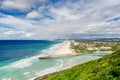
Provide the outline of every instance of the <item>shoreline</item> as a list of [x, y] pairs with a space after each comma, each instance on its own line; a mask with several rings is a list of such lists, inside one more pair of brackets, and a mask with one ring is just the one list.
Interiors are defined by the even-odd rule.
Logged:
[[[42, 76], [40, 76], [34, 79], [35, 80], [43, 80], [48, 77], [59, 72], [71, 69], [72, 68], [79, 65], [78, 63], [78, 65], [74, 65], [74, 66], [63, 69], [58, 71], [49, 73]], [[81, 64], [82, 64], [82, 63], [81, 62]]]
[[73, 49], [70, 49], [70, 41], [66, 41], [62, 44], [64, 45], [62, 45], [52, 53], [50, 55], [46, 56], [39, 57], [39, 59], [43, 59], [54, 58], [66, 56], [76, 55], [76, 53], [71, 50]]
[[[33, 79], [34, 80], [43, 80], [47, 78], [52, 75], [56, 74], [56, 73], [60, 72], [71, 69], [72, 68], [81, 64], [88, 63], [86, 62], [92, 61], [90, 60], [83, 62], [72, 66], [61, 69], [54, 72], [48, 73], [41, 76], [39, 76]], [[103, 57], [98, 57], [100, 58], [92, 59], [92, 60], [96, 60], [101, 58]], [[107, 53], [105, 53], [105, 54], [109, 54]], [[89, 54], [90, 54], [90, 53], [86, 53]], [[75, 55], [70, 55], [73, 56]], [[95, 54], [97, 54], [96, 52]], [[93, 53], [91, 53], [91, 54], [92, 54]], [[103, 53], [103, 54], [104, 54], [104, 53]]]
[[[69, 56], [80, 54], [88, 54], [86, 53], [78, 53], [74, 52], [71, 48], [70, 50], [70, 41], [64, 41], [62, 45], [60, 47], [50, 54], [46, 56], [42, 56], [37, 58], [39, 59], [43, 59], [56, 58], [60, 57]], [[91, 52], [94, 53], [112, 53], [112, 51], [94, 51], [96, 52]], [[89, 52], [88, 51], [88, 53], [89, 53]]]
[[[26, 79], [33, 80], [39, 77], [43, 77], [43, 78], [47, 75], [51, 75], [55, 73], [63, 71], [67, 69], [69, 69], [75, 66], [76, 65], [82, 64], [86, 62], [86, 61], [93, 60], [97, 58], [103, 54], [100, 53], [103, 53], [108, 54], [112, 52], [110, 51], [100, 51], [92, 52], [88, 53], [86, 50], [87, 53], [76, 53], [73, 51], [75, 50], [70, 47], [71, 43], [71, 40], [65, 40], [67, 41], [62, 41], [64, 42], [54, 44], [47, 48], [42, 50], [41, 53], [30, 57], [25, 57], [25, 60], [24, 58], [14, 62], [11, 63], [13, 64], [9, 64], [9, 65], [2, 68], [1, 67], [1, 71], [5, 72], [6, 73], [5, 75], [7, 75], [6, 78], [7, 79], [17, 79], [17, 76], [21, 76], [23, 79], [28, 80]], [[47, 56], [49, 58], [45, 60], [39, 60], [38, 58], [43, 56]], [[10, 72], [10, 74], [4, 71], [6, 71], [7, 68], [9, 73], [9, 70], [18, 69], [17, 71], [15, 70], [14, 72]], [[14, 73], [18, 74], [20, 75], [10, 76], [10, 75], [14, 75]], [[26, 70], [24, 71], [21, 69], [25, 68]], [[2, 74], [1, 78], [4, 78], [4, 75], [3, 76]], [[78, 46], [79, 48], [79, 45]], [[27, 76], [29, 77], [26, 77]]]
[[[57, 80], [57, 79], [61, 79], [63, 80], [65, 79], [70, 80], [70, 79], [74, 80], [74, 79], [76, 80], [75, 76], [76, 77], [78, 78], [76, 79], [82, 79], [80, 78], [84, 79], [93, 79], [93, 78], [97, 79], [101, 79], [101, 77], [104, 78], [109, 79], [109, 77], [107, 78], [108, 77], [103, 77], [103, 76], [102, 74], [100, 78], [96, 75], [98, 74], [94, 75], [96, 73], [106, 74], [104, 73], [109, 74], [110, 74], [109, 76], [113, 79], [115, 79], [113, 78], [119, 79], [119, 76], [111, 77], [112, 76], [110, 75], [114, 76], [114, 74], [111, 74], [111, 71], [113, 71], [117, 66], [118, 68], [118, 65], [114, 65], [114, 67], [111, 63], [107, 63], [109, 62], [109, 58], [112, 58], [113, 62], [114, 63], [119, 62], [119, 56], [118, 58], [119, 54], [119, 51], [117, 51], [109, 55], [107, 55], [103, 57], [96, 59], [92, 61], [83, 63], [82, 65], [80, 64], [77, 65], [67, 69], [62, 70], [47, 74], [43, 76], [35, 78], [34, 80], [44, 80], [48, 79], [47, 80], [49, 79], [54, 80], [54, 78]], [[106, 72], [107, 70], [106, 69], [110, 67], [108, 65], [112, 66], [110, 71], [109, 73], [107, 72]], [[97, 69], [101, 69], [99, 71], [95, 72], [93, 72]], [[88, 76], [91, 75], [92, 75], [91, 78]], [[74, 77], [70, 75], [72, 75], [73, 73]], [[102, 64], [103, 66], [100, 65]], [[104, 70], [105, 72], [102, 71]], [[78, 71], [77, 73], [75, 72]], [[74, 74], [75, 73], [77, 74]], [[85, 78], [86, 77], [88, 78]]]
[[[73, 56], [79, 54], [91, 54], [89, 53], [76, 53], [71, 50], [73, 49], [70, 49], [70, 41], [66, 41], [62, 44], [64, 45], [62, 45], [52, 53], [48, 56], [43, 57], [39, 57], [39, 59], [44, 59], [55, 58], [67, 56]], [[49, 73], [42, 76], [38, 76], [37, 78], [34, 78], [34, 80], [43, 80], [48, 77], [56, 73], [66, 70], [70, 69], [78, 65], [80, 64], [78, 64], [64, 69], [61, 69], [61, 70]], [[93, 53], [106, 53], [104, 54], [112, 53], [112, 51], [97, 51]], [[84, 63], [79, 63], [82, 64]]]

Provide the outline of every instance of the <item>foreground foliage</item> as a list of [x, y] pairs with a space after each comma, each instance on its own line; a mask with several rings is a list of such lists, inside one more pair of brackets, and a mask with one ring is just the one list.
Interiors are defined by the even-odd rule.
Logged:
[[70, 69], [59, 72], [51, 75], [46, 78], [45, 80], [120, 80], [120, 50], [116, 52], [109, 55], [108, 55], [96, 60], [87, 62], [88, 63], [81, 64]]

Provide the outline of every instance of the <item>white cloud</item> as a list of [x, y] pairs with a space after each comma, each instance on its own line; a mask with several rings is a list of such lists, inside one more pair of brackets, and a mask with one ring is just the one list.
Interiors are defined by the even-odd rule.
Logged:
[[[116, 21], [118, 22], [110, 22], [108, 23], [109, 22], [98, 23], [89, 25], [87, 25], [91, 27], [89, 29], [85, 31], [86, 33], [97, 34], [104, 34], [102, 35], [107, 34], [119, 34], [120, 26], [119, 28], [119, 23], [120, 21]], [[118, 35], [118, 37], [119, 37], [119, 36]]]
[[[66, 5], [60, 5], [62, 6], [58, 8], [54, 7], [51, 5], [43, 7], [39, 6], [40, 7], [35, 10], [34, 10], [27, 14], [25, 18], [19, 18], [12, 16], [8, 15], [4, 15], [7, 17], [4, 17], [0, 18], [0, 23], [9, 25], [17, 29], [16, 31], [14, 30], [11, 31], [7, 30], [3, 30], [4, 35], [8, 35], [6, 36], [10, 38], [13, 36], [16, 37], [20, 36], [20, 34], [22, 38], [29, 37], [33, 39], [46, 39], [57, 38], [66, 37], [75, 34], [119, 34], [120, 27], [119, 24], [120, 22], [118, 21], [112, 22], [106, 23], [108, 22], [104, 22], [105, 20], [116, 17], [116, 16], [120, 16], [120, 6], [117, 4], [120, 4], [120, 1], [118, 0], [113, 1], [107, 0], [95, 0], [91, 2], [88, 3], [84, 2], [86, 0], [79, 0], [79, 2], [73, 3], [72, 3], [68, 0], [66, 1], [68, 2], [64, 4]], [[5, 3], [1, 5], [5, 8], [9, 8], [8, 7], [10, 4], [12, 5], [10, 8], [15, 8], [23, 10], [29, 9], [32, 5], [33, 7], [36, 5], [33, 5], [32, 0], [28, 1], [28, 3], [25, 3], [28, 0], [13, 0], [14, 2], [14, 4], [12, 3], [10, 3], [5, 6]], [[43, 20], [37, 21], [31, 19], [43, 17], [43, 15], [47, 15], [52, 17], [55, 19], [49, 19], [45, 17]], [[48, 11], [44, 12], [43, 12], [46, 7]], [[25, 6], [20, 6], [24, 2]], [[15, 5], [15, 2], [19, 4], [17, 5]], [[22, 1], [19, 3], [17, 2]], [[8, 0], [4, 0], [6, 1]], [[17, 36], [16, 35], [17, 33]]]
[[23, 31], [18, 31], [10, 30], [3, 33], [7, 36], [16, 36], [14, 37], [19, 36], [21, 38], [22, 37], [26, 38], [33, 37], [34, 33]]
[[109, 6], [116, 5], [120, 4], [120, 0], [103, 0], [104, 4], [109, 5]]
[[65, 7], [58, 9], [53, 8], [51, 9], [51, 13], [54, 15], [52, 16], [59, 20], [62, 20], [60, 19], [65, 20], [76, 20], [84, 16], [85, 15], [82, 15], [72, 11], [73, 10], [70, 10]]
[[48, 1], [46, 0], [3, 0], [1, 4], [0, 8], [7, 9], [15, 9], [19, 10], [24, 11], [28, 10], [32, 8], [36, 8], [38, 3], [39, 4], [46, 2], [44, 1]]
[[13, 35], [24, 34], [26, 32], [24, 31], [15, 31], [11, 30], [6, 32], [3, 34], [8, 35]]
[[5, 9], [16, 9], [23, 10], [30, 9], [31, 6], [33, 6], [32, 3], [31, 4], [29, 0], [4, 0], [2, 3], [1, 7]]
[[37, 19], [41, 17], [41, 16], [37, 11], [33, 11], [29, 13], [26, 15], [26, 18], [31, 19], [36, 19], [37, 17]]
[[[32, 23], [32, 21], [28, 20], [17, 18], [9, 15], [6, 15], [6, 17], [2, 17], [2, 18], [0, 18], [0, 23], [9, 25], [10, 27], [16, 28], [16, 29], [19, 29], [21, 30], [24, 29], [25, 30], [32, 28], [34, 27]], [[5, 15], [4, 15], [5, 16]]]

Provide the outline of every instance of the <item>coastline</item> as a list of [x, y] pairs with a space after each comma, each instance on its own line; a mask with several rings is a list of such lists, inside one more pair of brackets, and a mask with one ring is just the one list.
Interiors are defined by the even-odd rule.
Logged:
[[[5, 78], [6, 79], [16, 79], [20, 77], [18, 76], [22, 76], [21, 79], [24, 80], [33, 80], [38, 77], [43, 77], [43, 79], [46, 75], [50, 75], [61, 71], [65, 71], [64, 70], [72, 68], [72, 66], [74, 67], [76, 65], [84, 63], [101, 57], [101, 55], [105, 55], [100, 53], [112, 53], [109, 51], [98, 51], [90, 53], [75, 53], [74, 49], [71, 49], [70, 44], [71, 46], [71, 42], [70, 40], [66, 40], [66, 41], [59, 43], [54, 44], [48, 48], [47, 48], [43, 50], [40, 51], [42, 52], [37, 55], [29, 57], [24, 58], [14, 62], [13, 63], [3, 67], [0, 68], [2, 69], [0, 69], [2, 73], [6, 73], [6, 74], [1, 76], [0, 78], [1, 80]], [[47, 57], [51, 59], [39, 60], [38, 58], [44, 56], [49, 56]], [[8, 74], [9, 71], [13, 70], [15, 71], [9, 73], [11, 73], [12, 74]], [[18, 74], [14, 76], [11, 75], [14, 75], [14, 73]], [[37, 44], [38, 48], [40, 47]], [[46, 45], [48, 45], [47, 43]], [[24, 69], [26, 70], [23, 70]]]
[[66, 56], [76, 55], [77, 54], [73, 51], [72, 50], [71, 48], [70, 50], [70, 41], [64, 41], [64, 43], [56, 50], [52, 53], [50, 55], [46, 56], [39, 57], [39, 59], [43, 59], [54, 58]]
[[[53, 52], [49, 54], [51, 55], [43, 56], [42, 56], [37, 59], [43, 59], [56, 58], [60, 57], [69, 56], [80, 54], [88, 54], [86, 53], [77, 53], [70, 48], [70, 41], [67, 40], [66, 42], [65, 40], [61, 46], [58, 46], [60, 47]], [[96, 51], [91, 53], [103, 53], [107, 54], [108, 53], [112, 53], [112, 51]], [[88, 53], [89, 53], [89, 52], [88, 51]]]
[[[63, 71], [71, 69], [81, 64], [87, 63], [88, 62], [92, 60], [95, 60], [101, 58], [101, 57], [97, 57], [100, 56], [99, 53], [97, 54], [96, 53], [93, 54], [92, 52], [89, 56], [89, 53], [88, 54], [84, 54], [83, 56], [86, 56], [85, 58], [82, 58], [82, 56], [80, 57], [81, 58], [82, 62], [80, 61], [81, 62], [72, 66], [69, 66], [69, 67], [63, 68], [56, 71], [55, 72], [50, 72], [50, 73], [45, 74], [41, 76], [39, 76], [35, 78], [33, 80], [43, 80], [49, 77], [50, 76]], [[94, 54], [99, 55], [95, 58], [95, 55]], [[90, 60], [87, 60], [88, 58], [92, 58]], [[87, 60], [87, 61], [82, 60], [83, 59]], [[106, 55], [103, 52], [104, 56]], [[89, 57], [91, 55], [91, 57]], [[88, 55], [88, 56], [85, 55]], [[92, 54], [92, 55], [91, 54]], [[93, 56], [93, 57], [92, 57]], [[87, 57], [88, 57], [88, 58]]]
[[[114, 79], [119, 79], [119, 76], [115, 76], [114, 74], [111, 74], [111, 70], [112, 71], [115, 69], [120, 69], [115, 67], [118, 67], [118, 65], [113, 65], [113, 64], [109, 63], [110, 59], [108, 58], [111, 58], [114, 64], [115, 64], [117, 63], [115, 62], [119, 62], [119, 58], [118, 56], [120, 55], [119, 50], [115, 52], [109, 55], [107, 55], [102, 58], [102, 57], [96, 60], [93, 60], [89, 62], [87, 62], [81, 65], [80, 64], [67, 69], [61, 70], [62, 71], [58, 71], [51, 73], [47, 74], [43, 76], [35, 78], [34, 80], [47, 80], [45, 79], [50, 80], [54, 80], [54, 79], [58, 80], [56, 79], [62, 80], [66, 80], [64, 79], [68, 80], [73, 79], [71, 80], [82, 79], [87, 79], [85, 80], [90, 79], [102, 79], [100, 78], [104, 79], [103, 78], [107, 79], [111, 79], [111, 78]], [[99, 75], [95, 73], [99, 73], [104, 74], [106, 73], [109, 77], [110, 75], [110, 78], [108, 77], [101, 75], [97, 76]], [[108, 65], [112, 66], [111, 67], [110, 71], [109, 71], [105, 69], [109, 69], [109, 66]], [[119, 70], [116, 70], [117, 73]], [[98, 70], [97, 71], [97, 72], [94, 71]], [[89, 76], [92, 75], [91, 77]], [[77, 74], [76, 72], [77, 70]], [[76, 74], [73, 74], [74, 73]], [[112, 76], [114, 77], [111, 77]]]
[[[52, 54], [46, 57], [43, 58], [45, 59], [50, 58], [54, 58], [66, 56], [72, 56], [78, 54], [87, 54], [85, 53], [76, 53], [73, 51], [72, 50], [71, 48], [70, 50], [70, 41], [66, 41], [62, 44], [64, 45], [62, 45], [56, 50], [52, 53], [50, 53]], [[71, 68], [76, 66], [78, 65], [74, 65], [74, 66], [63, 69], [62, 69], [58, 71], [49, 73], [39, 77], [38, 77], [33, 80], [43, 80], [48, 77], [56, 73], [66, 70], [71, 69]], [[94, 53], [106, 53], [104, 54], [112, 53], [112, 51], [97, 51]], [[89, 54], [89, 53], [88, 52], [88, 54]]]
[[63, 69], [58, 71], [49, 73], [39, 77], [38, 77], [33, 80], [43, 80], [48, 77], [59, 72], [71, 69], [72, 68], [79, 65], [78, 63], [78, 65], [74, 65], [74, 66]]
[[[77, 54], [89, 54], [89, 53], [76, 53], [74, 51], [72, 51], [72, 49], [70, 49], [70, 41], [65, 41], [58, 49], [55, 50], [53, 53], [51, 53], [51, 55], [43, 57], [40, 58], [49, 59], [49, 58], [58, 58], [58, 57], [64, 57], [64, 56], [73, 56]], [[71, 66], [64, 69], [58, 70], [58, 71], [53, 72], [46, 74], [42, 76], [36, 77], [36, 78], [34, 78], [34, 80], [44, 80], [46, 78], [56, 73], [73, 68], [74, 67], [78, 65], [79, 65], [78, 63], [77, 65]], [[105, 53], [106, 54], [109, 53], [109, 51], [103, 52], [102, 51], [97, 51], [96, 53]], [[82, 63], [80, 63], [81, 65]], [[84, 62], [83, 62], [84, 63]]]
[[77, 54], [73, 52], [70, 48], [70, 41], [65, 41], [63, 45], [53, 53], [50, 55], [53, 57], [58, 57], [70, 55], [74, 55]]

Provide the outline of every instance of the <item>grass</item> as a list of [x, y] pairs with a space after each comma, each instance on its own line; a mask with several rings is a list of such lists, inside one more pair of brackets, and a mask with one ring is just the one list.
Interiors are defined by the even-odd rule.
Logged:
[[120, 50], [118, 51], [117, 51], [109, 55], [108, 55], [96, 60], [90, 61], [86, 63], [78, 65], [70, 69], [62, 71], [59, 72], [51, 75], [44, 79], [45, 80], [120, 80]]

